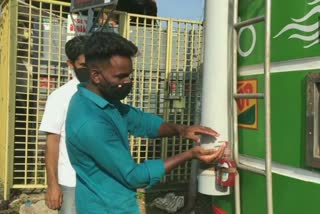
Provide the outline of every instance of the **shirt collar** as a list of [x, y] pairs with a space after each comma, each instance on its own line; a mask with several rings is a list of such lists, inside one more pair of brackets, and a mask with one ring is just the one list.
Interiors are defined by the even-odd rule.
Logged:
[[77, 84], [81, 83], [80, 82], [77, 78], [78, 77], [72, 77], [72, 81], [73, 81]]
[[86, 88], [87, 83], [81, 83], [77, 85], [80, 95], [81, 95], [85, 97], [93, 102], [98, 106], [101, 108], [105, 108], [106, 106], [110, 104], [109, 102], [100, 96], [91, 91]]

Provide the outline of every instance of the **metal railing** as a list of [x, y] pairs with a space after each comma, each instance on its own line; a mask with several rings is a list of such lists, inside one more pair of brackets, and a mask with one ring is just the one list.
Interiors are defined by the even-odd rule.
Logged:
[[[233, 102], [233, 118], [234, 122], [233, 127], [234, 154], [234, 158], [237, 164], [238, 168], [266, 176], [267, 214], [272, 214], [273, 212], [272, 180], [272, 162], [271, 139], [271, 124], [270, 111], [271, 107], [270, 102], [270, 63], [271, 29], [271, 0], [265, 0], [265, 16], [263, 17], [259, 16], [242, 22], [238, 22], [238, 16], [239, 0], [234, 0], [234, 18], [233, 25], [234, 23], [233, 38]], [[237, 91], [238, 69], [238, 31], [242, 27], [265, 21], [265, 50], [264, 73], [264, 93], [250, 94], [238, 94]], [[246, 165], [240, 162], [239, 155], [238, 125], [237, 116], [237, 100], [242, 98], [257, 99], [264, 99], [265, 103], [265, 169], [262, 170], [253, 166]], [[241, 214], [240, 199], [240, 179], [237, 175], [235, 189], [235, 210], [237, 214]]]

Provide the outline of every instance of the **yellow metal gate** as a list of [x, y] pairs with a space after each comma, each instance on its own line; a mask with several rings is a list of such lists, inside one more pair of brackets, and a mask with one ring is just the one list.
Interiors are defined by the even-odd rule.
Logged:
[[[133, 91], [130, 103], [135, 106], [159, 115], [171, 122], [188, 125], [193, 124], [199, 114], [199, 87], [201, 56], [202, 42], [202, 27], [200, 22], [185, 21], [155, 17], [150, 17], [128, 14], [125, 24], [124, 36], [133, 42], [139, 47], [140, 53], [134, 62], [134, 84]], [[149, 158], [166, 158], [179, 153], [188, 149], [191, 145], [189, 141], [178, 138], [171, 138], [159, 140], [137, 139], [131, 141], [131, 149], [134, 157], [139, 162]], [[163, 182], [187, 182], [190, 171], [190, 162], [177, 168], [164, 178]]]
[[0, 16], [0, 82], [1, 80], [0, 87], [0, 164], [0, 188], [3, 192], [4, 196], [7, 197], [9, 193], [9, 187], [12, 186], [12, 158], [13, 156], [12, 151], [14, 132], [13, 133], [14, 121], [14, 101], [15, 86], [14, 82], [15, 80], [13, 72], [9, 72], [16, 69], [12, 66], [16, 63], [14, 57], [10, 57], [15, 53], [11, 50], [15, 50], [16, 41], [11, 40], [16, 37], [11, 37], [10, 32], [16, 30], [10, 26], [10, 16], [12, 21], [14, 21], [14, 17], [10, 9], [12, 5], [7, 1], [3, 1], [0, 7], [1, 11]]
[[[59, 87], [69, 80], [69, 75], [63, 48], [67, 38], [67, 20], [69, 8], [69, 4], [56, 1], [42, 0], [31, 0], [26, 3], [16, 0], [4, 1], [1, 6], [0, 29], [0, 57], [1, 61], [0, 84], [0, 119], [0, 160], [2, 164], [0, 170], [0, 179], [4, 186], [4, 196], [8, 198], [9, 188], [44, 188], [46, 184], [46, 176], [44, 158], [45, 134], [38, 131], [47, 97], [55, 88]], [[200, 67], [202, 56], [202, 23], [197, 22], [142, 16], [132, 14], [120, 13], [119, 18], [119, 32], [125, 37], [132, 41], [139, 47], [140, 53], [138, 57], [134, 59], [134, 86], [131, 95], [127, 97], [125, 101], [148, 112], [154, 113], [163, 117], [168, 121], [183, 124], [193, 124], [199, 114], [199, 93]], [[158, 139], [152, 140], [130, 137], [131, 151], [134, 158], [138, 163], [146, 159], [165, 158], [190, 148], [191, 142], [178, 138]], [[162, 180], [166, 183], [171, 182], [180, 183], [187, 182], [191, 165], [187, 164], [173, 171]]]

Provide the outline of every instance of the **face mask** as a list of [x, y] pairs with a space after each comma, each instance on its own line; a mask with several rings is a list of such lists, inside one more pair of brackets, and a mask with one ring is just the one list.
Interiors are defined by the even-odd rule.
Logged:
[[75, 68], [74, 71], [78, 80], [81, 82], [88, 82], [89, 78], [90, 78], [90, 74], [88, 68], [84, 67], [80, 68]]
[[97, 84], [98, 89], [105, 99], [110, 100], [116, 100], [118, 101], [123, 99], [131, 92], [132, 86], [132, 82], [123, 83], [119, 84], [113, 84], [106, 80], [104, 75], [103, 75], [102, 71], [100, 71], [100, 75], [101, 75], [104, 81], [104, 83]]
[[130, 83], [116, 84], [108, 84], [108, 86], [106, 87], [100, 85], [98, 86], [100, 91], [106, 99], [115, 100], [121, 100], [125, 98], [130, 92], [132, 88], [132, 82], [128, 82]]

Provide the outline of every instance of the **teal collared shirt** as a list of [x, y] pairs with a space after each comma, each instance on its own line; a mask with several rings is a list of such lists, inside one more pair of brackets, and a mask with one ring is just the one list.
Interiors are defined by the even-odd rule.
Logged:
[[70, 101], [66, 122], [66, 137], [67, 149], [70, 161], [77, 174], [76, 195], [76, 206], [78, 214], [102, 214], [139, 213], [139, 208], [136, 199], [136, 188], [150, 187], [159, 181], [165, 172], [164, 164], [162, 160], [149, 160], [139, 164], [135, 163], [130, 153], [128, 138], [128, 133], [135, 136], [152, 138], [157, 137], [159, 128], [163, 121], [160, 117], [151, 114], [145, 113], [137, 109], [119, 102], [114, 102], [110, 103], [101, 97], [85, 88], [85, 84], [78, 84], [78, 90]]

